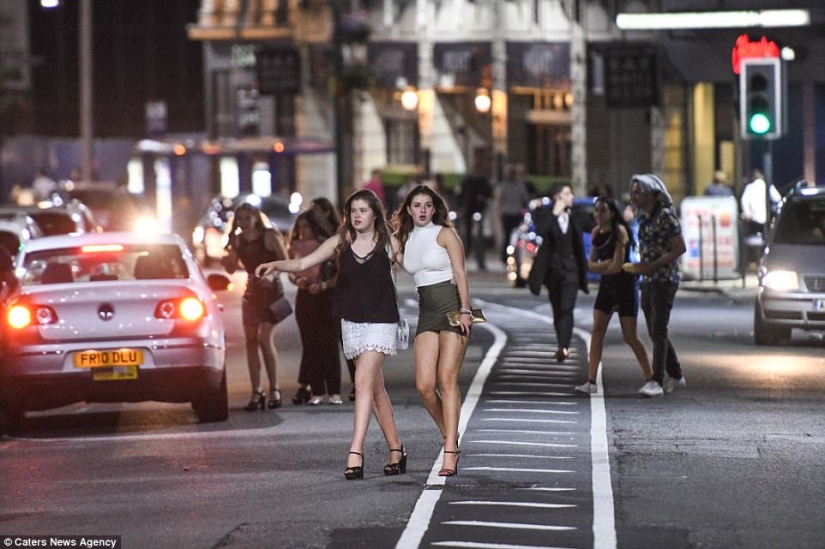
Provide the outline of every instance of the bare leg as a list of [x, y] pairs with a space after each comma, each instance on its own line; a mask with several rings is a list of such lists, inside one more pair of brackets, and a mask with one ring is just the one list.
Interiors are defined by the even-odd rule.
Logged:
[[[390, 450], [402, 450], [402, 445], [394, 418], [393, 408], [389, 397], [385, 387], [383, 372], [379, 369], [373, 383], [373, 412]], [[401, 456], [397, 451], [394, 456], [391, 451], [390, 456], [389, 463], [397, 463]]]
[[623, 334], [624, 340], [632, 349], [641, 367], [646, 381], [653, 379], [653, 374], [649, 358], [643, 343], [639, 338], [637, 332], [637, 317], [633, 316], [620, 317], [620, 321]]
[[599, 365], [602, 359], [604, 339], [611, 315], [608, 314], [598, 309], [593, 309], [593, 323], [589, 356], [589, 381], [594, 384], [597, 378]]
[[435, 332], [426, 332], [418, 335], [415, 340], [414, 351], [415, 373], [416, 388], [424, 406], [435, 422], [442, 435], [446, 438], [446, 430], [441, 396], [438, 391], [437, 380], [437, 375], [439, 356], [439, 334]]
[[[447, 331], [439, 333], [439, 352], [437, 376], [443, 416], [444, 450], [458, 451], [458, 430], [461, 402], [461, 395], [458, 383], [458, 378], [468, 343], [470, 338]], [[456, 470], [458, 455], [454, 453], [445, 453], [442, 469], [447, 470]]]
[[263, 323], [259, 326], [258, 335], [258, 343], [260, 347], [264, 365], [268, 377], [269, 383], [270, 391], [274, 391], [278, 389], [277, 378], [277, 364], [278, 356], [273, 337], [274, 333], [275, 325], [271, 323]]
[[[461, 396], [457, 381], [469, 340], [467, 336], [461, 336], [452, 332], [427, 332], [417, 335], [415, 342], [416, 387], [425, 407], [435, 422], [443, 437], [445, 450], [455, 451], [458, 445], [457, 440], [461, 401]], [[444, 469], [455, 469], [457, 454], [444, 454]]]
[[247, 358], [247, 363], [253, 392], [261, 392], [261, 377], [260, 373], [261, 367], [261, 361], [259, 353], [258, 326], [244, 326], [245, 342]]
[[[350, 452], [363, 453], [363, 447], [370, 420], [370, 415], [374, 412], [384, 435], [391, 448], [400, 448], [400, 442], [392, 413], [392, 407], [384, 387], [384, 380], [381, 370], [385, 357], [383, 353], [372, 351], [367, 351], [355, 358], [356, 366], [355, 376], [356, 396], [353, 423], [353, 431]], [[347, 466], [361, 466], [361, 457], [351, 454], [347, 458]]]

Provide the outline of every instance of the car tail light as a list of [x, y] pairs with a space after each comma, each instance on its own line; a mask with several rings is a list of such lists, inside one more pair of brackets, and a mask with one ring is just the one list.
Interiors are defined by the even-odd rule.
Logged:
[[7, 314], [7, 322], [9, 327], [20, 330], [33, 324], [42, 325], [55, 324], [57, 321], [57, 316], [55, 312], [51, 307], [34, 305], [29, 306], [17, 304], [11, 307]]
[[195, 297], [187, 297], [179, 299], [161, 301], [156, 308], [155, 313], [155, 318], [166, 319], [179, 319], [192, 321], [202, 318], [206, 315], [206, 309], [202, 301]]

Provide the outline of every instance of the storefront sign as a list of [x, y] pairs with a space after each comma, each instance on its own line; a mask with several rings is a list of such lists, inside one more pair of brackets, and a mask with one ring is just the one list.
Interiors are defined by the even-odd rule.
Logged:
[[506, 46], [507, 56], [507, 76], [509, 85], [537, 88], [561, 89], [566, 90], [570, 89], [570, 48], [568, 43], [528, 42], [508, 42]]
[[751, 41], [748, 35], [740, 35], [737, 39], [734, 47], [732, 51], [732, 68], [735, 74], [740, 74], [740, 67], [742, 59], [751, 58], [778, 58], [780, 55], [780, 50], [778, 46], [774, 41], [770, 41], [764, 36], [758, 41]]
[[492, 65], [491, 46], [490, 42], [457, 42], [455, 43], [435, 43], [433, 51], [433, 63], [436, 75], [436, 85], [440, 87], [467, 86], [476, 87], [483, 86], [488, 87], [492, 85]]
[[297, 50], [292, 48], [280, 48], [278, 49], [262, 49], [256, 52], [255, 59], [259, 90], [261, 94], [268, 95], [299, 94], [301, 87], [301, 65], [300, 56]]
[[603, 51], [604, 55], [605, 96], [607, 108], [624, 108], [647, 107], [658, 105], [659, 101], [659, 71], [657, 50], [655, 46], [608, 47]]
[[370, 42], [367, 46], [368, 65], [372, 71], [373, 81], [374, 86], [379, 88], [392, 89], [418, 85], [418, 57], [417, 44], [408, 42]]

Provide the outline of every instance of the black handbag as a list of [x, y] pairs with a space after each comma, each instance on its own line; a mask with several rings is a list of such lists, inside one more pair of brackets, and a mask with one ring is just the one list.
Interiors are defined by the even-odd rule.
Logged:
[[293, 313], [293, 309], [291, 304], [284, 294], [283, 286], [279, 276], [276, 275], [274, 279], [270, 282], [261, 282], [264, 284], [268, 284], [266, 288], [266, 295], [268, 306], [275, 318], [274, 323], [279, 323], [285, 319]]
[[281, 295], [281, 297], [270, 303], [269, 308], [274, 315], [276, 324], [281, 322], [293, 313], [293, 309], [289, 301], [285, 296]]

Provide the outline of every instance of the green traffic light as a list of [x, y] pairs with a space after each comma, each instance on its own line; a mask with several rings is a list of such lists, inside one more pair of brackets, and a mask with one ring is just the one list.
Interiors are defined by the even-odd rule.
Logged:
[[748, 122], [748, 126], [751, 132], [758, 135], [762, 135], [768, 132], [771, 128], [771, 121], [769, 117], [762, 113], [756, 113], [751, 116]]

